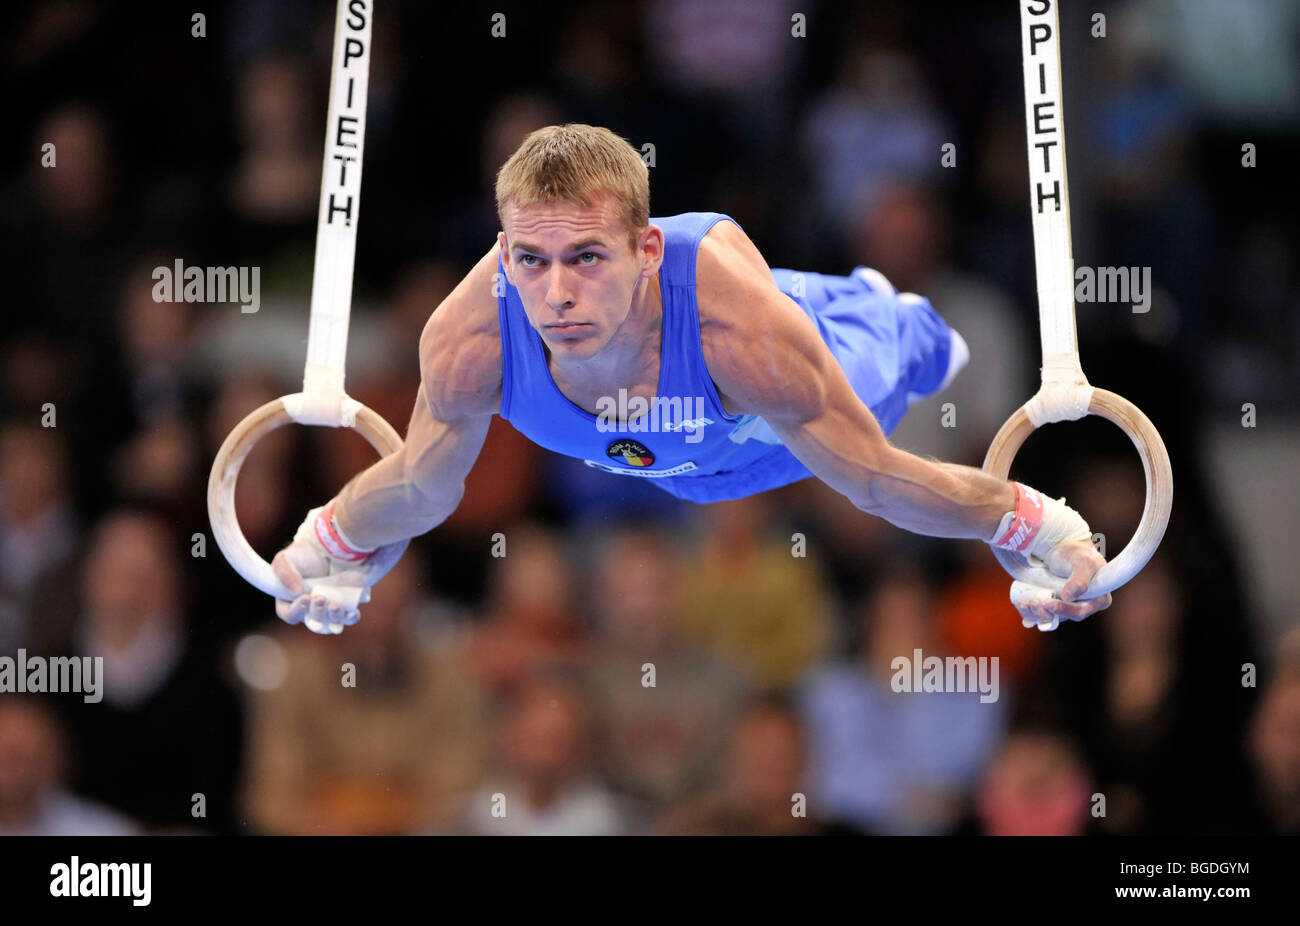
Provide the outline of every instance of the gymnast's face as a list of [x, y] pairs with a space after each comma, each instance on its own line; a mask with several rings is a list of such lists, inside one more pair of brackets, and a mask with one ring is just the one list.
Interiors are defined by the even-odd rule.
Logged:
[[627, 320], [633, 304], [643, 299], [662, 262], [663, 238], [661, 229], [651, 224], [641, 231], [633, 248], [629, 243], [629, 229], [620, 218], [615, 199], [607, 193], [589, 206], [563, 202], [507, 207], [504, 230], [499, 237], [505, 271], [518, 291], [528, 318], [556, 359], [585, 360], [603, 352]]

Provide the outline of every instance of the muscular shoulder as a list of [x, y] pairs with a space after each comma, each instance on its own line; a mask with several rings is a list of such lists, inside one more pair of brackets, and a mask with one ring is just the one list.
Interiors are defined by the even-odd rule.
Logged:
[[835, 363], [812, 322], [797, 304], [779, 290], [762, 255], [744, 232], [733, 223], [724, 221], [713, 226], [701, 242], [697, 254], [696, 285], [704, 360], [729, 412], [805, 418], [815, 415], [825, 402], [826, 363]]
[[494, 244], [490, 251], [482, 258], [432, 314], [423, 331], [419, 348], [422, 388], [435, 416], [442, 420], [499, 412], [502, 380], [502, 356], [496, 294], [498, 247]]

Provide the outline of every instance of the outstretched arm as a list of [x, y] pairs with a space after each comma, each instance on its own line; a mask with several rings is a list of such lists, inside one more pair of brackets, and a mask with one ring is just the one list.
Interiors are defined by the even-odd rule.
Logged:
[[860, 509], [917, 534], [992, 542], [1003, 539], [1024, 508], [1038, 501], [1049, 517], [1021, 549], [1041, 556], [1052, 571], [1068, 578], [1063, 601], [1048, 599], [1022, 610], [1038, 619], [1080, 619], [1110, 604], [1110, 595], [1073, 605], [1066, 602], [1083, 592], [1104, 560], [1092, 547], [1086, 523], [1063, 504], [1022, 490], [977, 468], [926, 459], [890, 445], [873, 414], [857, 396], [809, 317], [776, 287], [765, 261], [747, 237], [734, 225], [720, 222], [701, 244], [697, 272], [706, 360], [728, 411], [762, 415], [788, 449], [816, 475]]
[[421, 336], [419, 351], [421, 381], [403, 448], [354, 477], [339, 494], [334, 513], [341, 531], [358, 545], [371, 549], [417, 536], [434, 528], [453, 513], [463, 495], [464, 481], [481, 450], [492, 415], [499, 411], [502, 379], [502, 357], [492, 275], [497, 269], [497, 250], [494, 245], [431, 316]]
[[[310, 512], [291, 544], [279, 552], [271, 564], [278, 577], [296, 596], [293, 601], [277, 601], [277, 614], [290, 623], [306, 622], [312, 631], [337, 633], [359, 618], [355, 603], [328, 594], [328, 587], [358, 589], [367, 590], [393, 566], [411, 538], [434, 528], [452, 514], [463, 496], [465, 479], [480, 452], [493, 414], [500, 409], [501, 353], [491, 275], [497, 267], [495, 246], [438, 308], [425, 327], [419, 347], [421, 380], [403, 447], [354, 477], [331, 502]], [[326, 589], [305, 593], [303, 578], [327, 578]]]
[[[418, 536], [436, 527], [454, 512], [464, 492], [464, 481], [481, 450], [492, 416], [473, 406], [467, 410], [434, 407], [424, 381], [418, 391], [403, 447], [353, 478], [338, 495], [333, 514], [340, 529], [355, 545], [370, 549]], [[426, 329], [426, 337], [437, 337], [430, 327]], [[422, 346], [421, 355], [436, 352]]]

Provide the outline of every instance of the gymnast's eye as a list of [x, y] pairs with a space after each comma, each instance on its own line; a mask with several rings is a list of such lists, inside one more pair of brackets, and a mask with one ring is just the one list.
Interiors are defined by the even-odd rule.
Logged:
[[523, 254], [519, 259], [521, 264], [526, 267], [535, 267], [540, 265], [537, 263], [532, 263], [529, 261], [540, 261], [540, 258], [530, 254]]
[[[599, 255], [589, 251], [587, 252], [583, 252], [579, 257], [579, 261], [589, 266], [599, 260]], [[585, 260], [590, 257], [590, 261]]]

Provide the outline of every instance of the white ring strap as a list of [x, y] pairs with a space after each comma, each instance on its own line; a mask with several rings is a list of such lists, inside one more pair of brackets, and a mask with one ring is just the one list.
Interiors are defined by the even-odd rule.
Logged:
[[289, 411], [300, 424], [348, 426], [355, 420], [356, 402], [349, 406], [344, 390], [344, 374], [359, 212], [373, 13], [373, 0], [339, 0], [337, 8], [312, 291], [308, 344], [301, 400]]
[[1055, 0], [1020, 0], [1031, 209], [1043, 360], [1041, 390], [1026, 404], [1026, 413], [1034, 425], [1085, 417], [1092, 399], [1092, 389], [1083, 373], [1078, 352], [1074, 298], [1074, 266], [1072, 252], [1060, 68], [1059, 15]]

